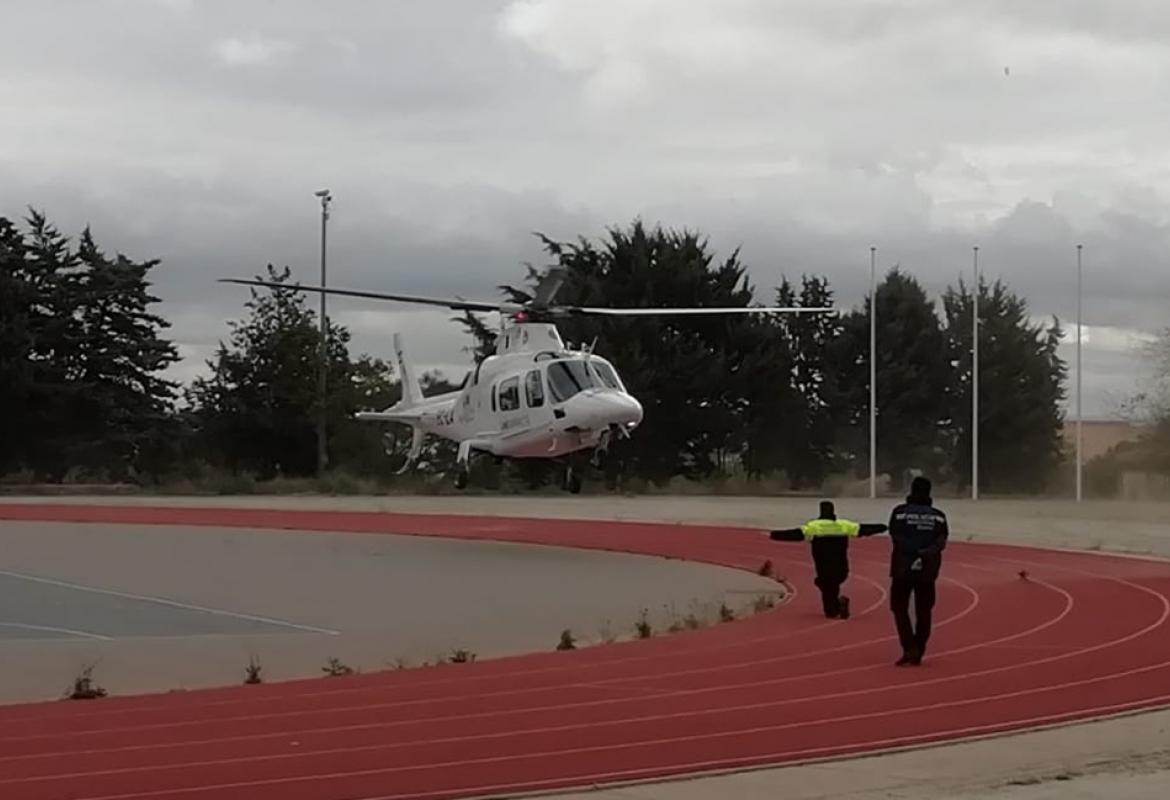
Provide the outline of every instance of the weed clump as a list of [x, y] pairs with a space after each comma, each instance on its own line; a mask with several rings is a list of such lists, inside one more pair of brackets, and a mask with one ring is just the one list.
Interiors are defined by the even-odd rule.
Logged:
[[648, 611], [643, 609], [640, 617], [635, 626], [638, 638], [645, 639], [651, 638], [653, 631], [652, 627], [648, 620]]
[[262, 683], [262, 667], [253, 655], [250, 659], [246, 672], [245, 685], [254, 685]]
[[569, 629], [566, 629], [561, 632], [560, 639], [556, 648], [559, 651], [566, 651], [576, 649], [576, 642]]
[[66, 697], [73, 700], [94, 699], [106, 697], [108, 693], [104, 688], [96, 684], [91, 676], [95, 665], [84, 666], [80, 675], [74, 679], [73, 685], [66, 693]]
[[331, 657], [328, 661], [326, 666], [322, 668], [325, 673], [332, 677], [345, 676], [354, 674], [354, 669], [343, 663], [335, 657]]
[[724, 623], [734, 621], [736, 617], [734, 611], [724, 602], [722, 602], [719, 611], [720, 620]]
[[611, 621], [607, 619], [600, 625], [598, 633], [601, 642], [607, 644], [611, 644], [616, 641], [616, 635], [613, 633]]
[[752, 606], [754, 613], [762, 613], [768, 610], [775, 608], [777, 601], [776, 597], [770, 594], [761, 594], [753, 601]]

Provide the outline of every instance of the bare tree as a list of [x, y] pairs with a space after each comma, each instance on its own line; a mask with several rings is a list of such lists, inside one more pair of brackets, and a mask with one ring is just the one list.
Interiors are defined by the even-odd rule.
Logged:
[[1146, 366], [1146, 374], [1141, 381], [1140, 388], [1128, 404], [1130, 415], [1137, 420], [1148, 423], [1170, 422], [1170, 327], [1162, 330], [1155, 339], [1144, 343], [1140, 346], [1140, 353]]

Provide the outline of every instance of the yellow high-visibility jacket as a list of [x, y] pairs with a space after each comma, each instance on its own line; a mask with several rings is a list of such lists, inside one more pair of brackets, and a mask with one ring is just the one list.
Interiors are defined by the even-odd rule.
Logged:
[[770, 539], [786, 541], [810, 541], [826, 538], [853, 538], [878, 534], [887, 531], [887, 525], [881, 523], [863, 524], [847, 519], [830, 519], [819, 518], [810, 520], [797, 528], [770, 531]]

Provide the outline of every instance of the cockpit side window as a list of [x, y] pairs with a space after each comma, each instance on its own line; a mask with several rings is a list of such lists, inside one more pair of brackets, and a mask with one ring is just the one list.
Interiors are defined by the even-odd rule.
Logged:
[[525, 379], [525, 390], [527, 406], [530, 408], [535, 408], [543, 406], [544, 402], [544, 389], [540, 369], [534, 369], [527, 372]]
[[595, 379], [582, 360], [560, 360], [550, 364], [547, 371], [550, 394], [555, 402], [563, 402], [585, 389], [592, 388], [597, 385]]
[[519, 376], [507, 379], [500, 384], [499, 391], [499, 410], [503, 412], [517, 410], [520, 406]]

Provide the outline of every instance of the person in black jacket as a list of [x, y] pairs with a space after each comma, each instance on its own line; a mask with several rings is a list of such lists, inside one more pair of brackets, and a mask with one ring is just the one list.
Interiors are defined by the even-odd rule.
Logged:
[[845, 519], [837, 519], [832, 501], [821, 501], [819, 516], [798, 528], [770, 531], [770, 539], [784, 541], [810, 541], [816, 575], [815, 584], [821, 592], [824, 613], [827, 618], [848, 619], [850, 613], [849, 598], [840, 594], [840, 589], [847, 579], [849, 574], [848, 551], [849, 538], [873, 535], [884, 532], [888, 527], [884, 524], [861, 524]]
[[[900, 666], [921, 664], [931, 632], [932, 613], [936, 598], [935, 585], [941, 569], [942, 556], [949, 534], [947, 516], [933, 505], [930, 480], [920, 476], [914, 479], [906, 502], [893, 508], [888, 526], [892, 543], [890, 570], [890, 603], [903, 653], [896, 663]], [[911, 622], [909, 607], [912, 596], [914, 601], [915, 623]]]

